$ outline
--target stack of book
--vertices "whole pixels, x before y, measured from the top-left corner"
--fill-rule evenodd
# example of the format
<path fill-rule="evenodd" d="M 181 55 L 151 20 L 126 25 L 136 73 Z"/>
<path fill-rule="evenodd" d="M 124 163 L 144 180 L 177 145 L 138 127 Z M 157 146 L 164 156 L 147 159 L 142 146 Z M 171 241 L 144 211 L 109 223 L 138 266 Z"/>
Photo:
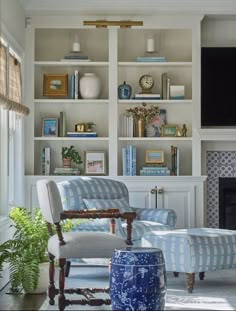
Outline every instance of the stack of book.
<path fill-rule="evenodd" d="M 76 99 L 80 98 L 79 89 L 79 83 L 80 75 L 78 70 L 76 69 L 74 72 L 74 74 L 71 74 L 69 78 L 69 84 L 70 98 L 72 99 Z"/>
<path fill-rule="evenodd" d="M 132 115 L 125 114 L 121 114 L 120 117 L 119 121 L 120 127 L 119 125 L 120 132 L 120 136 L 123 137 L 133 137 L 134 135 L 134 119 Z"/>
<path fill-rule="evenodd" d="M 63 168 L 55 168 L 54 173 L 54 175 L 80 175 L 80 170 L 77 168 L 65 168 L 61 167 Z"/>
<path fill-rule="evenodd" d="M 139 56 L 141 57 L 136 57 L 136 62 L 166 62 L 166 60 L 164 56 Z"/>
<path fill-rule="evenodd" d="M 150 99 L 148 100 L 157 100 L 161 99 L 161 98 L 160 94 L 145 93 L 141 93 L 139 94 L 135 94 L 133 98 L 132 99 L 146 100 Z"/>
<path fill-rule="evenodd" d="M 133 145 L 129 145 L 123 148 L 122 149 L 122 156 L 123 172 L 123 176 L 136 176 L 136 147 L 132 146 Z"/>
<path fill-rule="evenodd" d="M 81 55 L 80 52 L 74 52 L 76 51 L 72 52 L 67 55 L 65 55 L 63 59 L 60 60 L 63 61 L 69 61 L 67 62 L 74 61 L 82 62 L 85 61 L 92 61 L 88 58 L 89 57 L 85 55 Z"/>
<path fill-rule="evenodd" d="M 179 148 L 175 146 L 171 145 L 171 175 L 175 176 L 179 176 Z"/>
<path fill-rule="evenodd" d="M 72 132 L 68 131 L 66 135 L 68 137 L 97 137 L 97 133 L 95 132 Z"/>
<path fill-rule="evenodd" d="M 141 167 L 140 172 L 140 176 L 168 176 L 170 175 L 170 171 L 168 167 L 167 166 L 153 165 L 151 166 L 145 166 Z"/>

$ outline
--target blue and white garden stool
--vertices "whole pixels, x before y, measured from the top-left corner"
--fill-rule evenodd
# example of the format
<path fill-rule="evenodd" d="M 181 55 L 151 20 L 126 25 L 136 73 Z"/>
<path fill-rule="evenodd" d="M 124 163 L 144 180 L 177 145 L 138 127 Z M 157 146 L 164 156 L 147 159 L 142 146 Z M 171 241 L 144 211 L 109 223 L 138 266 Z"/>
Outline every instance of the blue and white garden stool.
<path fill-rule="evenodd" d="M 162 251 L 157 248 L 133 247 L 127 247 L 123 249 L 115 249 L 112 256 L 110 276 L 110 295 L 112 307 L 112 310 L 136 310 L 149 311 L 158 310 L 164 310 L 166 295 L 166 271 L 164 259 Z"/>

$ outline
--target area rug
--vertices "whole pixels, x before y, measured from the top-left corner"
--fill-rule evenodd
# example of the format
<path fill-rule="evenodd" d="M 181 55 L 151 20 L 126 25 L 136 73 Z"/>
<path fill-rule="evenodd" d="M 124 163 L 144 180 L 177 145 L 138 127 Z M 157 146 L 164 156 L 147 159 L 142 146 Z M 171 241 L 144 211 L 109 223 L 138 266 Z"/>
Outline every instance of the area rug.
<path fill-rule="evenodd" d="M 236 269 L 232 270 L 224 270 L 205 273 L 205 280 L 201 281 L 196 277 L 194 290 L 192 294 L 188 293 L 186 289 L 185 277 L 185 273 L 180 273 L 178 278 L 175 278 L 172 273 L 168 272 L 167 275 L 167 294 L 165 310 L 236 310 Z M 107 287 L 109 283 L 109 275 L 106 267 L 97 267 L 92 266 L 88 267 L 72 267 L 70 274 L 66 281 L 68 287 Z M 94 307 L 74 305 L 73 306 L 69 306 L 64 310 L 111 310 L 111 306 Z M 58 310 L 57 305 L 57 298 L 54 306 L 50 306 L 48 302 L 47 298 L 39 310 Z M 78 299 L 79 296 L 71 295 L 69 299 Z"/>

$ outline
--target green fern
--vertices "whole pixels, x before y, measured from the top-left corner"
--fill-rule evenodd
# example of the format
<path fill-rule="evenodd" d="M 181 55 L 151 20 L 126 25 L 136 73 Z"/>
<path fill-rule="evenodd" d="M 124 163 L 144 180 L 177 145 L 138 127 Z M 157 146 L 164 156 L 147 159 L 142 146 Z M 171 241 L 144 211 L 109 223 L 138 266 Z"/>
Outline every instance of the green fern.
<path fill-rule="evenodd" d="M 15 230 L 13 238 L 0 245 L 0 272 L 2 271 L 4 262 L 8 262 L 10 267 L 10 280 L 12 291 L 22 286 L 25 292 L 31 291 L 37 288 L 39 273 L 39 264 L 48 260 L 47 252 L 48 234 L 48 230 L 39 208 L 35 208 L 31 214 L 25 207 L 15 207 L 11 209 L 9 216 L 13 223 L 12 224 Z M 67 220 L 62 223 L 63 231 L 69 231 L 73 226 L 74 222 L 71 220 Z M 54 233 L 56 232 L 54 228 Z"/>

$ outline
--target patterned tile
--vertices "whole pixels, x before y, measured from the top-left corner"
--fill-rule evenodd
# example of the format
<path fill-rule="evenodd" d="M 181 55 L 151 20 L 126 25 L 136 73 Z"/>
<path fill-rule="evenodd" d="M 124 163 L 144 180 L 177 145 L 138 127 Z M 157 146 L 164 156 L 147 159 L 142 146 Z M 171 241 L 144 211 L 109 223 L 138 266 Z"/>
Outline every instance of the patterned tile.
<path fill-rule="evenodd" d="M 219 228 L 219 177 L 236 177 L 236 151 L 207 151 L 207 172 L 208 176 L 207 185 L 207 226 L 213 228 Z"/>

